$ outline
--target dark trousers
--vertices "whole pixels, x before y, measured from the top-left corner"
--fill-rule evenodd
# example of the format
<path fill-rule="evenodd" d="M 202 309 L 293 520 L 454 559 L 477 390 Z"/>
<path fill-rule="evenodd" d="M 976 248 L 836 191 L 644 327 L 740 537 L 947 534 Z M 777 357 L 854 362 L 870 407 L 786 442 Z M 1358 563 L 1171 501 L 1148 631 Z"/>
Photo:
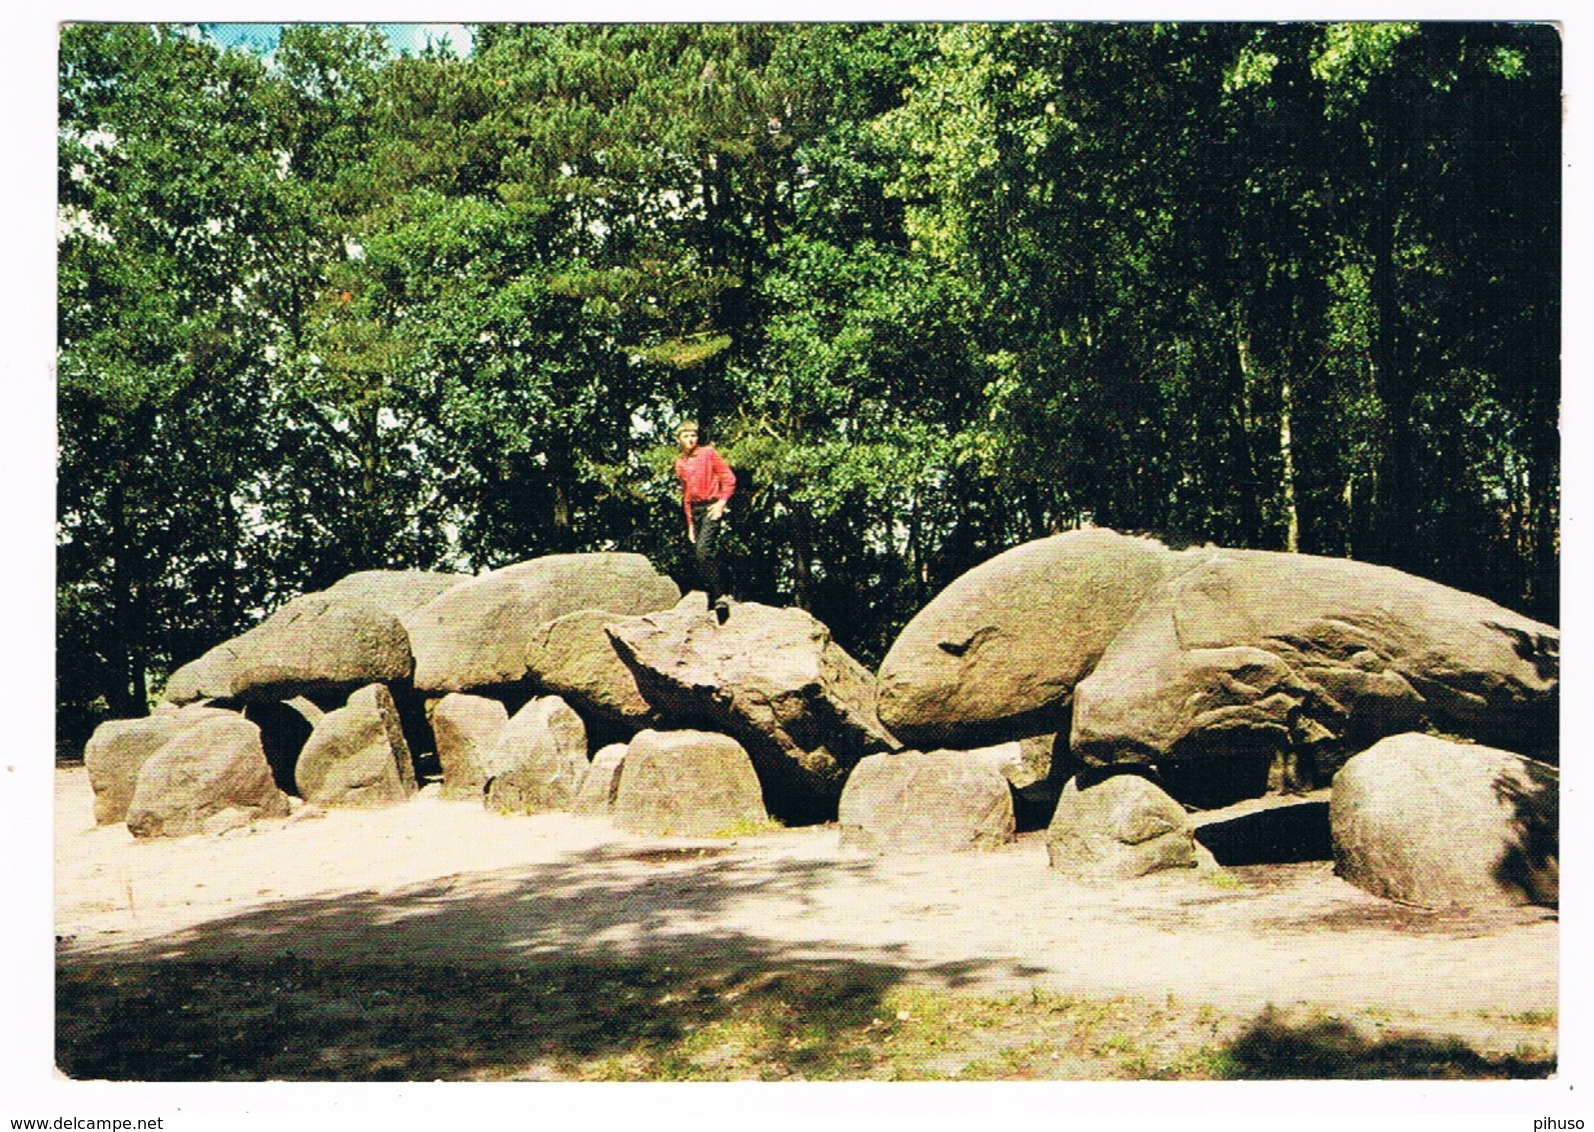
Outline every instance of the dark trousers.
<path fill-rule="evenodd" d="M 713 519 L 708 513 L 710 502 L 691 503 L 694 534 L 694 551 L 699 580 L 707 595 L 707 602 L 710 607 L 723 595 L 720 569 L 718 561 L 719 545 L 724 523 L 723 516 Z"/>

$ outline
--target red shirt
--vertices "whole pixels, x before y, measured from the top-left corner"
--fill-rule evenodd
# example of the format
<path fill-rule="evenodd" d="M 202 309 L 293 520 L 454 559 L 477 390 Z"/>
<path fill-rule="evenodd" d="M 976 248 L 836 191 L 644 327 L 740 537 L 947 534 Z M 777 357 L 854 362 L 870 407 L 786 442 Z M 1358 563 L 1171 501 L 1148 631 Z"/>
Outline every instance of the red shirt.
<path fill-rule="evenodd" d="M 691 504 L 721 499 L 728 500 L 733 494 L 736 482 L 735 476 L 731 469 L 712 446 L 700 445 L 691 454 L 679 457 L 675 464 L 675 472 L 683 489 L 683 506 L 689 519 Z"/>

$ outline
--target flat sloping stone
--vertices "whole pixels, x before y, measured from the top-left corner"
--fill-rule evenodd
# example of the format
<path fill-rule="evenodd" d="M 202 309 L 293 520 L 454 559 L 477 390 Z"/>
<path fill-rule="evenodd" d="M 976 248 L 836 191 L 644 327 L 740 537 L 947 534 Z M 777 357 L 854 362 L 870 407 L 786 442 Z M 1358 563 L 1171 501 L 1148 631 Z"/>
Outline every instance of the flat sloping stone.
<path fill-rule="evenodd" d="M 1014 840 L 1015 820 L 1011 788 L 990 757 L 962 751 L 942 750 L 929 753 L 909 751 L 868 756 L 854 768 L 841 795 L 838 817 L 841 845 L 877 852 L 934 853 L 993 848 Z"/>
<path fill-rule="evenodd" d="M 355 691 L 345 706 L 326 713 L 318 720 L 299 757 L 295 774 L 301 797 L 320 806 L 377 807 L 400 804 L 418 791 L 412 761 L 393 696 L 385 686 L 376 684 Z"/>
<path fill-rule="evenodd" d="M 728 621 L 722 625 L 702 607 L 700 595 L 690 595 L 673 609 L 613 624 L 606 629 L 646 699 L 672 727 L 694 727 L 732 735 L 751 755 L 771 811 L 783 819 L 799 821 L 833 817 L 846 772 L 864 755 L 900 746 L 877 718 L 874 676 L 834 642 L 828 629 L 805 611 L 747 603 L 733 605 Z"/>
<path fill-rule="evenodd" d="M 680 598 L 679 587 L 640 554 L 608 552 L 546 556 L 502 568 L 459 584 L 406 616 L 415 658 L 414 687 L 432 694 L 517 683 L 526 676 L 526 654 L 533 632 L 549 622 L 578 610 L 599 609 L 622 615 L 641 614 L 668 607 Z"/>
<path fill-rule="evenodd" d="M 1064 533 L 1021 545 L 991 559 L 954 580 L 906 625 L 879 667 L 879 709 L 881 721 L 904 742 L 922 747 L 972 748 L 1064 728 L 1073 691 L 1142 602 L 1178 563 L 1176 554 L 1160 543 L 1099 528 Z"/>
<path fill-rule="evenodd" d="M 532 813 L 551 810 L 569 810 L 588 768 L 586 729 L 582 720 L 559 696 L 548 696 L 533 699 L 512 716 L 486 755 L 488 776 L 485 799 L 487 809 L 502 813 Z"/>
<path fill-rule="evenodd" d="M 1046 835 L 1050 868 L 1076 880 L 1102 884 L 1128 880 L 1166 869 L 1195 868 L 1198 864 L 1193 825 L 1183 808 L 1156 785 L 1135 774 L 1123 772 L 1081 790 L 1074 779 L 1064 788 Z"/>
<path fill-rule="evenodd" d="M 571 808 L 573 813 L 589 816 L 607 816 L 613 809 L 618 790 L 619 778 L 628 748 L 626 744 L 609 744 L 596 753 L 579 787 Z"/>
<path fill-rule="evenodd" d="M 1328 810 L 1337 874 L 1364 890 L 1389 899 L 1427 907 L 1482 907 L 1558 903 L 1558 771 L 1553 767 L 1498 749 L 1412 733 L 1389 737 L 1350 759 L 1334 778 Z"/>
<path fill-rule="evenodd" d="M 337 599 L 359 601 L 383 611 L 403 622 L 413 612 L 454 587 L 471 580 L 472 575 L 418 570 L 370 570 L 356 572 L 345 576 L 322 592 Z"/>
<path fill-rule="evenodd" d="M 218 645 L 172 673 L 161 693 L 165 701 L 182 705 L 208 699 L 233 699 L 252 691 L 256 701 L 285 700 L 310 691 L 319 695 L 346 693 L 366 683 L 409 678 L 410 670 L 407 617 L 430 601 L 471 576 L 439 572 L 374 570 L 351 573 L 323 591 L 301 596 L 257 627 Z M 324 671 L 299 682 L 281 679 L 297 666 L 348 667 L 360 648 L 374 647 L 386 657 L 367 656 L 358 670 L 330 680 Z M 272 660 L 271 649 L 291 653 L 302 645 L 309 652 L 293 660 L 274 677 L 261 666 L 282 665 L 282 659 Z M 404 630 L 402 656 L 395 647 L 390 618 Z M 259 632 L 285 630 L 285 639 L 264 643 L 257 639 Z M 351 625 L 357 636 L 352 642 L 330 640 Z M 313 626 L 317 617 L 332 618 L 319 631 Z M 343 607 L 329 615 L 326 607 L 334 603 Z M 308 640 L 311 633 L 324 633 L 322 640 Z"/>
<path fill-rule="evenodd" d="M 231 694 L 240 699 L 285 700 L 299 695 L 344 695 L 372 683 L 409 680 L 412 669 L 409 638 L 398 618 L 359 599 L 310 594 L 295 599 L 234 641 Z"/>
<path fill-rule="evenodd" d="M 748 753 L 733 739 L 725 735 L 691 730 L 669 731 L 643 730 L 628 745 L 612 810 L 616 824 L 627 831 L 651 835 L 708 836 L 745 824 L 767 822 L 760 786 Z"/>
<path fill-rule="evenodd" d="M 161 694 L 163 701 L 177 705 L 188 705 L 211 699 L 226 699 L 232 696 L 232 666 L 236 655 L 232 641 L 226 641 L 212 648 L 194 660 L 179 667 L 168 677 Z"/>
<path fill-rule="evenodd" d="M 127 825 L 136 837 L 176 837 L 221 832 L 263 818 L 285 818 L 289 811 L 288 797 L 275 787 L 256 726 L 235 713 L 219 712 L 174 736 L 142 764 L 127 812 Z"/>
<path fill-rule="evenodd" d="M 639 691 L 635 675 L 621 658 L 605 627 L 636 619 L 601 610 L 581 610 L 556 619 L 534 630 L 528 642 L 525 662 L 528 677 L 544 690 L 564 698 L 585 718 L 597 717 L 626 727 L 629 734 L 657 723 L 659 715 Z"/>

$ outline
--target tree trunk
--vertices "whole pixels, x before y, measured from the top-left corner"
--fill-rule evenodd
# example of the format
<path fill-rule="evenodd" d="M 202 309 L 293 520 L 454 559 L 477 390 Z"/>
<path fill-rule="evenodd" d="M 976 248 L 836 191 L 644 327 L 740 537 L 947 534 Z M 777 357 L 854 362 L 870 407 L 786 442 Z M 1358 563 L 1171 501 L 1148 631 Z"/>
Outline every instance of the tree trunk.
<path fill-rule="evenodd" d="M 1370 287 L 1376 322 L 1370 345 L 1375 388 L 1385 416 L 1384 446 L 1377 464 L 1377 490 L 1370 556 L 1380 563 L 1411 571 L 1416 563 L 1416 437 L 1412 418 L 1416 384 L 1413 366 L 1406 344 L 1394 264 L 1394 215 L 1382 214 L 1373 217 L 1369 232 L 1373 262 Z"/>
<path fill-rule="evenodd" d="M 1236 487 L 1237 515 L 1240 526 L 1238 542 L 1246 546 L 1259 546 L 1263 537 L 1263 522 L 1260 495 L 1262 490 L 1257 471 L 1252 438 L 1255 426 L 1252 390 L 1256 380 L 1250 347 L 1250 332 L 1236 308 L 1233 325 L 1235 342 L 1233 372 L 1236 388 L 1237 435 L 1231 449 L 1238 471 Z"/>
<path fill-rule="evenodd" d="M 814 543 L 811 517 L 804 506 L 794 503 L 791 507 L 793 537 L 794 603 L 798 608 L 811 611 L 813 602 L 813 590 L 812 563 Z"/>
<path fill-rule="evenodd" d="M 555 444 L 548 452 L 548 471 L 550 483 L 551 521 L 550 529 L 552 548 L 559 553 L 568 553 L 575 548 L 571 491 L 574 476 L 572 454 L 564 444 Z"/>
<path fill-rule="evenodd" d="M 115 718 L 141 717 L 148 713 L 147 690 L 136 596 L 137 552 L 128 518 L 124 481 L 128 460 L 119 461 L 109 493 L 110 527 L 112 558 L 109 628 L 106 650 L 111 676 L 111 686 L 105 689 L 110 715 Z"/>
<path fill-rule="evenodd" d="M 1291 386 L 1287 376 L 1280 383 L 1280 418 L 1279 441 L 1282 468 L 1281 477 L 1281 489 L 1286 522 L 1285 549 L 1288 553 L 1298 553 L 1300 536 L 1295 480 L 1295 473 L 1291 427 L 1293 407 Z"/>

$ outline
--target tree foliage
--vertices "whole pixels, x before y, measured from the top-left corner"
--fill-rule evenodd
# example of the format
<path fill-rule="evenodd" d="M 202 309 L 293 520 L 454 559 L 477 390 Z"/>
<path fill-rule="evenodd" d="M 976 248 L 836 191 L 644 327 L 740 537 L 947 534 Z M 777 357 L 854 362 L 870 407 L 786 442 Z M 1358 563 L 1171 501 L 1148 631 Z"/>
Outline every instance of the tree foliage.
<path fill-rule="evenodd" d="M 690 582 L 669 469 L 674 422 L 699 416 L 745 485 L 733 513 L 735 587 L 746 597 L 807 606 L 863 659 L 877 660 L 907 617 L 952 577 L 1015 542 L 1091 522 L 1197 541 L 1369 558 L 1437 578 L 1553 621 L 1558 608 L 1560 44 L 1552 27 L 1515 24 L 486 25 L 469 55 L 392 56 L 374 28 L 305 24 L 286 29 L 270 61 L 215 46 L 195 27 L 78 24 L 63 28 L 60 84 L 60 699 L 64 733 L 103 713 L 136 714 L 165 673 L 302 590 L 371 567 L 483 568 L 550 551 L 635 548 Z"/>

